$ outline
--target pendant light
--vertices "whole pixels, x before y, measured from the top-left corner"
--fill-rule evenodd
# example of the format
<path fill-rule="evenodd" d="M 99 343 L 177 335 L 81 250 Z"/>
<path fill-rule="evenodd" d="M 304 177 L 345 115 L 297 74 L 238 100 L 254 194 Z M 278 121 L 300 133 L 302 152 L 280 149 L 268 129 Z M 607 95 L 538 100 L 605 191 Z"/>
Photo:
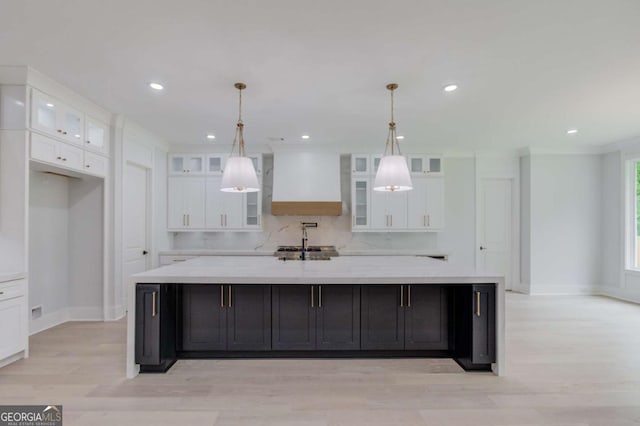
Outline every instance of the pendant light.
<path fill-rule="evenodd" d="M 398 84 L 390 83 L 385 87 L 391 92 L 391 119 L 383 157 L 381 158 L 374 181 L 373 189 L 377 191 L 387 191 L 392 192 L 401 191 L 405 191 L 413 189 L 406 158 L 401 154 L 396 132 L 396 124 L 394 121 L 394 90 L 398 88 Z"/>
<path fill-rule="evenodd" d="M 244 140 L 243 135 L 242 108 L 242 90 L 246 88 L 245 83 L 235 83 L 234 87 L 239 90 L 239 117 L 236 128 L 230 156 L 226 162 L 222 177 L 220 190 L 224 192 L 232 192 L 239 193 L 259 191 L 258 179 L 253 162 L 250 158 L 246 157 Z M 237 144 L 238 148 L 237 155 L 233 155 Z"/>

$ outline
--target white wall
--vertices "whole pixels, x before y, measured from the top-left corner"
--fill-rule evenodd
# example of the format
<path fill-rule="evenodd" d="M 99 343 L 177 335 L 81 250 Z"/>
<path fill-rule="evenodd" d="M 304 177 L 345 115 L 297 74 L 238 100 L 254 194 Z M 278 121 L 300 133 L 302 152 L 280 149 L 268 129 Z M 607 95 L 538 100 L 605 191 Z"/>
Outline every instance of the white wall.
<path fill-rule="evenodd" d="M 32 171 L 30 175 L 29 242 L 29 309 L 39 305 L 42 306 L 42 319 L 36 322 L 47 323 L 58 323 L 62 318 L 66 319 L 69 296 L 69 254 L 68 250 L 69 240 L 69 185 L 68 178 L 55 175 Z M 34 330 L 47 328 L 36 324 Z"/>
<path fill-rule="evenodd" d="M 600 284 L 602 276 L 602 163 L 600 155 L 533 155 L 530 160 L 530 293 L 555 293 L 560 294 L 571 293 L 592 293 Z"/>
<path fill-rule="evenodd" d="M 365 233 L 351 232 L 350 160 L 348 156 L 341 156 L 341 196 L 343 203 L 343 214 L 337 217 L 329 216 L 273 216 L 269 214 L 272 186 L 273 156 L 265 156 L 263 167 L 264 189 L 262 193 L 263 199 L 263 232 L 240 232 L 174 233 L 172 249 L 220 249 L 275 250 L 278 245 L 300 244 L 300 221 L 317 221 L 320 228 L 309 230 L 309 243 L 315 245 L 335 245 L 340 250 L 407 250 L 440 252 L 451 255 L 450 262 L 467 269 L 475 267 L 475 171 L 473 158 L 447 158 L 444 163 L 445 171 L 445 231 L 438 233 Z"/>

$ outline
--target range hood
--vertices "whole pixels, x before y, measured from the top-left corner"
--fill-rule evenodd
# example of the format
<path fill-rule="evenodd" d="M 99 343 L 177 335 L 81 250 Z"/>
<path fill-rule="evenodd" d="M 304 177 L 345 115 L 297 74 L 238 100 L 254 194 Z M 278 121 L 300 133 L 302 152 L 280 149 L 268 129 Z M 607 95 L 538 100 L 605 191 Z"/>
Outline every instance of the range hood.
<path fill-rule="evenodd" d="M 332 153 L 308 152 L 275 152 L 274 156 L 273 177 L 273 192 L 271 210 L 272 215 L 327 215 L 340 216 L 342 211 L 340 184 L 340 155 Z"/>

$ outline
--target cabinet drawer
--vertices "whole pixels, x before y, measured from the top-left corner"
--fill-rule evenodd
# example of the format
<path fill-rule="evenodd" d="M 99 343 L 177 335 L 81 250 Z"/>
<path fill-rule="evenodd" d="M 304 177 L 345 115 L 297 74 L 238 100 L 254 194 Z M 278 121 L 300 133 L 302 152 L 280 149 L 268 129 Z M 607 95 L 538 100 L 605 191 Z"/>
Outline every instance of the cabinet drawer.
<path fill-rule="evenodd" d="M 60 142 L 39 134 L 31 133 L 31 145 L 30 150 L 31 158 L 37 160 L 54 164 L 63 167 L 80 171 L 83 170 L 84 154 L 82 149 Z"/>
<path fill-rule="evenodd" d="M 24 295 L 24 290 L 23 281 L 12 281 L 0 284 L 0 301 L 11 299 L 17 297 Z"/>
<path fill-rule="evenodd" d="M 84 167 L 86 172 L 96 175 L 101 176 L 107 176 L 108 172 L 109 163 L 109 159 L 89 152 L 85 152 L 84 157 Z"/>

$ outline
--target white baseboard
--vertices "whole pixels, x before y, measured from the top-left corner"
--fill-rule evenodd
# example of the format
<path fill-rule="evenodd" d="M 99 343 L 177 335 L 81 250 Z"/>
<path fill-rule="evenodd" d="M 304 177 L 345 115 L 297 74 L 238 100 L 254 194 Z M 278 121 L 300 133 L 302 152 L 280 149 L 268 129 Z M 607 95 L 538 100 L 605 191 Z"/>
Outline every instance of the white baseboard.
<path fill-rule="evenodd" d="M 629 302 L 636 303 L 640 304 L 640 292 L 632 292 L 625 289 L 618 288 L 606 286 L 598 287 L 596 294 Z"/>
<path fill-rule="evenodd" d="M 0 360 L 0 368 L 10 364 L 21 359 L 26 358 L 26 354 L 25 351 L 20 351 L 20 352 Z"/>
<path fill-rule="evenodd" d="M 69 321 L 103 321 L 104 319 L 102 308 L 98 307 L 72 307 L 68 308 L 64 308 L 54 312 L 45 314 L 39 318 L 31 320 L 29 326 L 29 335 L 32 335 Z"/>

